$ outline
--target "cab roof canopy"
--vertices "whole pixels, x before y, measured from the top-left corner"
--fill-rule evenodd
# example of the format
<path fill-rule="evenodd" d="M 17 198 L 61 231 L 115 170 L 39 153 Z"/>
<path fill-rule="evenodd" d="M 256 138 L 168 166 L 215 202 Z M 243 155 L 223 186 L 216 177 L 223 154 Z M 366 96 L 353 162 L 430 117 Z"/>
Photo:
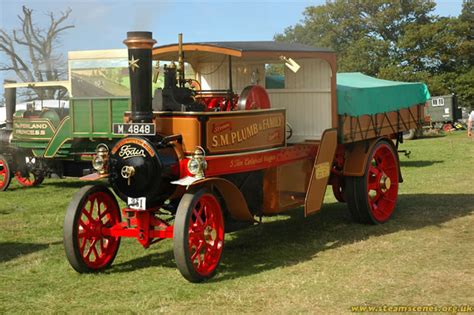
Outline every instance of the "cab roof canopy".
<path fill-rule="evenodd" d="M 183 43 L 183 49 L 186 61 L 190 63 L 217 62 L 222 61 L 223 55 L 236 57 L 244 61 L 260 61 L 279 60 L 281 56 L 293 58 L 318 58 L 327 59 L 331 55 L 335 55 L 334 51 L 326 48 L 318 48 L 301 44 L 270 41 L 230 41 L 226 42 L 209 42 Z M 178 44 L 169 44 L 171 45 L 158 46 L 153 49 L 153 59 L 160 60 L 178 60 Z"/>

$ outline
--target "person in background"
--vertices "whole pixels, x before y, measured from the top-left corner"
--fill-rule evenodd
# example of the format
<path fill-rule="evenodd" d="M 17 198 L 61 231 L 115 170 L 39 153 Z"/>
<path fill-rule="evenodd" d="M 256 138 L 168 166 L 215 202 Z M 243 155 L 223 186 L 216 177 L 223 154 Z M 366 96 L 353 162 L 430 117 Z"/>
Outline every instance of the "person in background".
<path fill-rule="evenodd" d="M 471 137 L 472 135 L 472 127 L 474 120 L 474 110 L 471 110 L 470 115 L 469 113 L 468 124 L 468 129 L 467 127 L 468 132 L 468 136 Z"/>

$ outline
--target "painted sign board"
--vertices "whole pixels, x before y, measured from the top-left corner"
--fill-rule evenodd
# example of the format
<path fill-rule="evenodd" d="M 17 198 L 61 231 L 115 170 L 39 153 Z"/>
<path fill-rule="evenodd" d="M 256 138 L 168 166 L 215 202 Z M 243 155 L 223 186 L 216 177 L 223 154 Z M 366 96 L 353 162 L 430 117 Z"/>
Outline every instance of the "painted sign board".
<path fill-rule="evenodd" d="M 286 118 L 284 109 L 274 109 L 270 110 L 258 110 L 223 112 L 183 113 L 174 113 L 171 117 L 169 113 L 159 112 L 155 112 L 154 122 L 155 121 L 157 133 L 166 136 L 178 134 L 182 135 L 183 139 L 183 149 L 186 154 L 193 154 L 197 146 L 203 147 L 208 155 L 218 155 L 269 149 L 284 146 L 286 142 Z"/>

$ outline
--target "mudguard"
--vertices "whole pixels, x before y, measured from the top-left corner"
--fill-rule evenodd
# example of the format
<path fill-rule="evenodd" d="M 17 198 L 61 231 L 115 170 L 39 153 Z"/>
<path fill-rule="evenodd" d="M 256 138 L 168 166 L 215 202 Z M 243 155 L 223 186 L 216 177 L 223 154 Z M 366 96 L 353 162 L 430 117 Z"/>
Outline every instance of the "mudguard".
<path fill-rule="evenodd" d="M 189 189 L 193 189 L 204 186 L 208 188 L 212 191 L 213 189 L 217 189 L 217 190 L 223 198 L 225 202 L 230 215 L 234 219 L 240 221 L 255 221 L 253 216 L 248 208 L 248 206 L 244 197 L 240 190 L 231 182 L 225 179 L 216 177 L 214 178 L 207 178 L 193 182 L 189 187 Z"/>
<path fill-rule="evenodd" d="M 345 163 L 344 162 L 343 175 L 346 176 L 363 176 L 366 171 L 367 162 L 369 155 L 376 143 L 382 140 L 385 140 L 392 145 L 394 152 L 397 152 L 397 149 L 391 140 L 387 138 L 383 137 L 372 139 L 364 141 L 360 141 L 349 145 L 346 150 Z M 403 182 L 398 154 L 396 154 L 399 176 L 399 182 Z"/>
<path fill-rule="evenodd" d="M 333 162 L 337 146 L 337 129 L 330 129 L 325 130 L 321 138 L 321 142 L 318 148 L 308 188 L 306 195 L 304 207 L 305 213 L 305 217 L 320 210 L 323 202 L 326 189 L 330 175 Z"/>

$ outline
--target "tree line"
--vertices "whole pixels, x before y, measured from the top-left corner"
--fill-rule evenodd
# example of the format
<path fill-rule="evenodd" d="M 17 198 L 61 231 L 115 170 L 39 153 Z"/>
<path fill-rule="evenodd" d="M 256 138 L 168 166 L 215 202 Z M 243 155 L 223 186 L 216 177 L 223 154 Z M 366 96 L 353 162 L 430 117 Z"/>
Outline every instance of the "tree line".
<path fill-rule="evenodd" d="M 474 107 L 474 72 L 473 67 L 474 55 L 473 28 L 474 14 L 474 0 L 463 0 L 461 14 L 456 17 L 443 17 L 433 14 L 436 2 L 428 0 L 382 0 L 360 1 L 335 0 L 327 2 L 323 5 L 307 7 L 303 13 L 304 19 L 299 23 L 285 29 L 283 33 L 275 35 L 276 41 L 296 42 L 315 46 L 333 48 L 337 54 L 338 62 L 338 72 L 361 72 L 384 79 L 403 81 L 421 81 L 427 83 L 432 95 L 457 94 L 460 106 Z"/>
<path fill-rule="evenodd" d="M 432 95 L 456 94 L 461 105 L 474 107 L 474 72 L 473 68 L 474 54 L 474 11 L 474 0 L 464 0 L 461 13 L 456 17 L 441 17 L 434 14 L 436 3 L 430 0 L 332 0 L 323 5 L 307 7 L 303 13 L 304 18 L 301 22 L 285 29 L 283 33 L 275 35 L 275 40 L 282 41 L 295 42 L 334 49 L 338 56 L 338 72 L 359 72 L 385 79 L 404 81 L 422 81 L 428 84 Z M 63 56 L 54 51 L 63 32 L 75 26 L 66 23 L 71 12 L 67 10 L 58 15 L 48 12 L 49 26 L 39 27 L 33 20 L 33 11 L 24 6 L 19 16 L 20 28 L 10 31 L 0 28 L 0 53 L 7 57 L 5 62 L 0 64 L 0 71 L 14 72 L 21 81 L 52 81 L 62 79 L 66 73 L 60 70 L 65 68 Z M 47 98 L 53 95 L 39 95 Z M 46 93 L 37 90 L 38 94 Z"/>
<path fill-rule="evenodd" d="M 19 80 L 26 82 L 57 81 L 63 79 L 67 74 L 67 66 L 64 58 L 62 54 L 57 52 L 60 38 L 65 31 L 75 26 L 67 23 L 71 10 L 69 9 L 56 15 L 52 11 L 46 14 L 48 21 L 47 26 L 44 27 L 35 22 L 33 16 L 33 10 L 23 6 L 21 14 L 18 15 L 19 27 L 12 30 L 7 30 L 0 27 L 0 55 L 5 57 L 4 61 L 0 63 L 0 70 L 9 73 L 14 73 Z M 31 91 L 26 91 L 24 96 L 29 98 L 50 99 L 63 96 L 64 90 L 53 88 L 33 88 L 35 95 L 30 95 Z"/>

